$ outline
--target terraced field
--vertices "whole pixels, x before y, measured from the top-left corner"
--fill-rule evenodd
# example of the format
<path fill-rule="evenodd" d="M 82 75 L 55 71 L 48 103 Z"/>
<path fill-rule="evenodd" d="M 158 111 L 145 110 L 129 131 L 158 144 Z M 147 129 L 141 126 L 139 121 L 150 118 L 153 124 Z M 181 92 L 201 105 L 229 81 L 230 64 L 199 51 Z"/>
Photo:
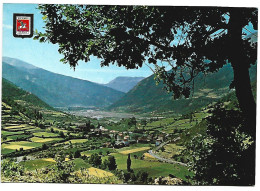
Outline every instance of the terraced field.
<path fill-rule="evenodd" d="M 154 121 L 149 123 L 148 122 L 145 128 L 147 130 L 158 130 L 165 133 L 173 133 L 175 129 L 176 130 L 180 130 L 188 129 L 194 126 L 199 123 L 202 119 L 208 116 L 209 114 L 205 112 L 196 112 L 198 113 L 194 113 L 193 116 L 192 120 L 190 119 L 178 119 L 178 120 L 174 118 L 159 119 L 158 121 Z"/>
<path fill-rule="evenodd" d="M 33 133 L 34 136 L 41 137 L 58 137 L 59 135 L 55 133 L 45 132 L 36 132 L 38 133 Z"/>
<path fill-rule="evenodd" d="M 20 150 L 22 148 L 24 150 L 32 149 L 33 148 L 42 146 L 42 144 L 40 143 L 31 142 L 27 141 L 14 141 L 16 142 L 3 143 L 1 146 L 1 153 L 3 154 L 12 153 L 10 152 L 15 152 L 16 150 Z"/>
<path fill-rule="evenodd" d="M 19 161 L 28 171 L 54 166 L 56 162 L 54 158 L 57 153 L 63 152 L 66 157 L 65 162 L 73 162 L 74 166 L 74 173 L 80 173 L 84 171 L 90 176 L 99 178 L 110 177 L 116 177 L 113 173 L 106 170 L 100 170 L 101 166 L 97 167 L 92 166 L 83 156 L 90 157 L 93 153 L 97 153 L 101 156 L 103 163 L 111 155 L 115 157 L 118 170 L 127 171 L 127 158 L 130 153 L 132 163 L 131 167 L 136 175 L 139 172 L 147 172 L 150 177 L 166 176 L 172 174 L 185 180 L 185 175 L 192 175 L 185 167 L 175 164 L 171 164 L 159 162 L 158 160 L 147 152 L 155 145 L 151 144 L 140 143 L 132 144 L 128 147 L 118 148 L 103 148 L 104 143 L 111 141 L 111 139 L 106 137 L 104 142 L 102 137 L 94 137 L 83 138 L 82 132 L 77 128 L 81 125 L 83 120 L 86 125 L 86 119 L 85 121 L 80 118 L 77 120 L 71 116 L 67 116 L 63 113 L 59 112 L 43 111 L 44 115 L 49 115 L 44 121 L 45 125 L 41 126 L 38 120 L 29 120 L 21 114 L 12 115 L 10 107 L 5 114 L 6 118 L 3 124 L 2 136 L 5 135 L 5 140 L 2 139 L 2 145 L 1 150 L 3 155 L 9 154 L 16 157 L 22 157 Z M 176 118 L 165 118 L 147 124 L 145 129 L 150 130 L 158 130 L 162 132 L 172 131 L 176 128 L 190 128 L 185 124 L 190 122 L 186 119 L 176 121 Z M 128 122 L 124 121 L 119 128 L 121 130 L 129 130 Z M 76 150 L 80 151 L 82 158 L 74 158 Z M 99 122 L 94 120 L 95 129 Z M 110 124 L 105 120 L 103 120 L 104 124 Z M 134 126 L 131 126 L 132 131 L 136 129 Z M 197 114 L 197 119 L 203 114 Z M 117 126 L 117 123 L 111 126 L 111 128 Z M 23 155 L 28 158 L 23 159 Z M 63 131 L 64 136 L 60 135 Z M 68 132 L 70 133 L 71 138 L 69 137 Z"/>
<path fill-rule="evenodd" d="M 49 142 L 58 141 L 62 140 L 62 138 L 44 138 L 34 137 L 30 139 L 32 142 L 39 143 L 45 143 Z"/>
<path fill-rule="evenodd" d="M 88 141 L 88 139 L 72 139 L 70 140 L 65 142 L 65 144 L 70 144 L 68 143 L 74 144 L 79 143 L 83 143 Z"/>

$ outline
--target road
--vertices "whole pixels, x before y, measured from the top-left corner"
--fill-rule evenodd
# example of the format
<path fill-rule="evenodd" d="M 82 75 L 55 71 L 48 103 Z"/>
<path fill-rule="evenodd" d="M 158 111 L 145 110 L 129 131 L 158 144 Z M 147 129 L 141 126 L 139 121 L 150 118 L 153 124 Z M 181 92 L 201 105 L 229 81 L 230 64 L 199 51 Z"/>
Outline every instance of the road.
<path fill-rule="evenodd" d="M 153 151 L 154 150 L 149 150 L 148 153 L 152 156 L 159 160 L 159 161 L 173 164 L 178 164 L 183 166 L 187 166 L 187 164 L 180 162 L 169 159 L 164 158 L 155 154 Z M 173 141 L 168 141 L 166 142 L 165 142 L 161 144 L 157 147 L 156 148 L 155 150 L 158 150 L 162 147 L 170 142 L 171 142 Z M 174 142 L 180 139 L 180 137 L 178 137 L 174 139 L 173 142 Z"/>

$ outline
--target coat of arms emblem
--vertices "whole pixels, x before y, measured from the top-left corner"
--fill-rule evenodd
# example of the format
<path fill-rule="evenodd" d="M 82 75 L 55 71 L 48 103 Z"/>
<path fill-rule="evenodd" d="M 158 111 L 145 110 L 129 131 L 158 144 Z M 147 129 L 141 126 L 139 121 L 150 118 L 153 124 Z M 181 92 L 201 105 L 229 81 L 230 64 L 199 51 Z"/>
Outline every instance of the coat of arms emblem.
<path fill-rule="evenodd" d="M 13 36 L 15 37 L 19 37 L 23 38 L 28 37 L 32 37 L 33 35 L 33 14 L 14 14 L 13 17 Z"/>

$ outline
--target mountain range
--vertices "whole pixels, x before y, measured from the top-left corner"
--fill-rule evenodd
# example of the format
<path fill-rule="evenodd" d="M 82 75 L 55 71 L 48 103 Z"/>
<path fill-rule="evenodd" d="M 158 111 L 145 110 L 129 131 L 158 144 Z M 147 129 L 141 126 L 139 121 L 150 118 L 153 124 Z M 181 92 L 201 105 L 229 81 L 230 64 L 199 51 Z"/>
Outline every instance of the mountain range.
<path fill-rule="evenodd" d="M 38 96 L 41 100 L 53 107 L 102 107 L 107 106 L 113 103 L 117 100 L 124 95 L 124 93 L 102 85 L 92 82 L 58 74 L 50 72 L 14 58 L 3 57 L 2 70 L 2 77 L 8 80 L 16 85 L 21 88 Z"/>
<path fill-rule="evenodd" d="M 167 93 L 162 83 L 156 84 L 154 80 L 154 74 L 146 78 L 138 77 L 119 77 L 104 85 L 99 84 L 92 82 L 50 72 L 17 59 L 3 57 L 2 69 L 3 73 L 3 77 L 17 86 L 35 95 L 44 102 L 53 107 L 106 107 L 107 110 L 114 111 L 135 112 L 139 113 L 156 112 L 172 112 L 176 114 L 181 114 L 196 110 L 214 101 L 218 100 L 227 94 L 233 91 L 228 88 L 233 78 L 233 72 L 232 67 L 228 64 L 215 73 L 211 73 L 207 75 L 199 74 L 194 81 L 194 89 L 191 97 L 187 99 L 183 99 L 173 100 L 172 93 Z M 253 65 L 250 70 L 251 81 L 256 81 L 256 65 Z M 6 86 L 7 81 L 3 80 L 3 93 Z M 8 91 L 12 91 L 9 87 Z"/>
<path fill-rule="evenodd" d="M 144 77 L 120 77 L 122 76 L 118 77 L 106 84 L 103 84 L 106 86 L 119 91 L 126 93 L 132 89 L 133 87 L 137 85 L 137 83 L 144 79 Z"/>
<path fill-rule="evenodd" d="M 228 64 L 215 73 L 211 73 L 207 75 L 200 74 L 195 78 L 194 85 L 194 89 L 191 97 L 187 99 L 183 99 L 173 100 L 172 93 L 167 93 L 162 82 L 155 86 L 154 75 L 151 76 L 139 82 L 136 86 L 117 101 L 108 107 L 108 110 L 116 111 L 133 112 L 166 112 L 171 111 L 176 114 L 181 114 L 190 112 L 200 108 L 214 101 L 216 101 L 225 95 L 233 91 L 228 88 L 233 79 L 233 70 L 230 64 Z M 253 65 L 250 70 L 251 81 L 256 81 L 256 65 Z"/>

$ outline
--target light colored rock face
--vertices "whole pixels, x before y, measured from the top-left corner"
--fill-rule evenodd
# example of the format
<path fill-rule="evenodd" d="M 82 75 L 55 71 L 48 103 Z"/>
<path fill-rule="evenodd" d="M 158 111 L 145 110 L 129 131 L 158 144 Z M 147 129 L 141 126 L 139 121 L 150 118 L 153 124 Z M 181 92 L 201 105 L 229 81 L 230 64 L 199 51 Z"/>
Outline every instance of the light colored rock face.
<path fill-rule="evenodd" d="M 178 178 L 164 177 L 160 177 L 156 179 L 155 180 L 154 184 L 159 185 L 182 185 L 183 183 L 183 181 L 182 180 Z"/>

